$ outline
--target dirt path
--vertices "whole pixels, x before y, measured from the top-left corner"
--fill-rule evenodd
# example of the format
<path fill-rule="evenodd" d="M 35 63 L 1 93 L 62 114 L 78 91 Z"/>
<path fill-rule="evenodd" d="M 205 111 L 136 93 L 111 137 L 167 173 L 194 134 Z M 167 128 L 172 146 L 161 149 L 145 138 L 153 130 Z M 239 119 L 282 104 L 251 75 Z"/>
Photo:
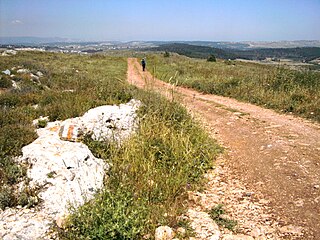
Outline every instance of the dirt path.
<path fill-rule="evenodd" d="M 232 99 L 213 95 L 206 95 L 193 90 L 179 87 L 175 88 L 173 93 L 172 86 L 153 78 L 149 72 L 142 72 L 136 59 L 130 58 L 128 62 L 128 81 L 141 88 L 151 88 L 164 94 L 170 98 L 179 96 L 179 100 L 196 116 L 201 120 L 210 132 L 227 150 L 218 163 L 217 169 L 222 173 L 223 179 L 217 173 L 218 181 L 211 176 L 207 192 L 212 194 L 221 183 L 230 184 L 230 187 L 224 187 L 224 191 L 232 190 L 229 197 L 221 197 L 228 204 L 240 204 L 245 200 L 253 203 L 259 203 L 256 208 L 261 208 L 261 212 L 251 209 L 259 215 L 266 215 L 263 221 L 257 220 L 255 223 L 251 216 L 251 221 L 240 215 L 250 215 L 250 211 L 240 213 L 242 209 L 235 206 L 228 206 L 236 212 L 230 214 L 244 224 L 242 232 L 249 233 L 268 230 L 262 228 L 264 224 L 272 227 L 273 234 L 264 234 L 269 238 L 302 239 L 320 239 L 320 125 L 312 123 L 306 120 L 288 115 L 281 115 L 270 110 Z M 237 192 L 237 188 L 242 190 L 242 198 Z M 262 234 L 256 233 L 250 235 L 256 238 Z M 258 221 L 260 225 L 256 228 Z"/>

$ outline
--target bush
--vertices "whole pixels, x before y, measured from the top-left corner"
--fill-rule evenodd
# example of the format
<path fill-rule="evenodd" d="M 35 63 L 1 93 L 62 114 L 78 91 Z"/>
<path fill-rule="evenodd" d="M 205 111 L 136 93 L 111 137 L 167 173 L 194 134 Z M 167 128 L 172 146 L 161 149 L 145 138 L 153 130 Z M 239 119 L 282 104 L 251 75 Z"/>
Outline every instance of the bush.
<path fill-rule="evenodd" d="M 15 163 L 12 158 L 0 156 L 0 178 L 3 183 L 9 184 L 11 185 L 16 183 L 25 175 L 26 169 Z"/>
<path fill-rule="evenodd" d="M 222 216 L 225 214 L 225 209 L 224 211 L 223 206 L 222 204 L 218 204 L 218 205 L 210 210 L 209 214 L 212 219 L 220 226 L 224 227 L 232 231 L 234 231 L 235 227 L 237 226 L 237 222 L 233 220 L 228 219 Z"/>
<path fill-rule="evenodd" d="M 14 195 L 13 190 L 12 188 L 5 185 L 1 185 L 3 186 L 0 186 L 0 207 L 3 211 L 6 207 L 10 207 L 15 205 L 15 199 Z"/>
<path fill-rule="evenodd" d="M 12 83 L 11 79 L 7 76 L 0 76 L 0 88 L 8 88 L 12 87 Z"/>
<path fill-rule="evenodd" d="M 37 137 L 37 135 L 31 125 L 27 126 L 19 125 L 20 124 L 16 124 L 12 125 L 7 125 L 1 128 L 0 131 L 0 155 L 4 156 L 16 156 L 21 154 L 21 148 L 35 140 Z"/>
<path fill-rule="evenodd" d="M 114 190 L 110 189 L 104 190 L 94 201 L 93 205 L 89 204 L 84 205 L 77 210 L 76 214 L 70 216 L 68 228 L 73 231 L 66 231 L 62 236 L 68 239 L 137 239 L 141 238 L 145 225 L 147 217 L 146 216 L 147 212 L 144 208 L 144 204 L 134 199 L 134 195 L 132 195 L 131 190 L 119 188 Z"/>
<path fill-rule="evenodd" d="M 216 62 L 216 57 L 214 55 L 210 55 L 207 59 L 208 62 Z"/>

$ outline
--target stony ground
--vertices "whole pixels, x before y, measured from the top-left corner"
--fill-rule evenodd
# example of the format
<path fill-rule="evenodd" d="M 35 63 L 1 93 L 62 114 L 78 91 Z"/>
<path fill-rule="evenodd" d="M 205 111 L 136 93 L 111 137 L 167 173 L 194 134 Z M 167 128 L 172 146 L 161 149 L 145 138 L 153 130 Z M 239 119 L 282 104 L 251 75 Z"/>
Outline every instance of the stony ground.
<path fill-rule="evenodd" d="M 197 239 L 251 239 L 320 239 L 320 145 L 320 125 L 289 115 L 279 114 L 273 111 L 232 99 L 213 95 L 206 95 L 190 89 L 175 87 L 157 80 L 148 72 L 142 72 L 137 59 L 131 58 L 128 61 L 128 81 L 138 87 L 151 89 L 162 93 L 170 99 L 175 98 L 183 103 L 190 111 L 226 149 L 224 153 L 217 162 L 216 169 L 207 174 L 208 183 L 203 192 L 199 193 L 190 193 L 190 208 L 187 214 L 197 232 Z M 235 232 L 231 232 L 215 225 L 208 217 L 206 211 L 219 203 L 223 204 L 227 212 L 227 217 L 235 220 L 239 223 Z"/>

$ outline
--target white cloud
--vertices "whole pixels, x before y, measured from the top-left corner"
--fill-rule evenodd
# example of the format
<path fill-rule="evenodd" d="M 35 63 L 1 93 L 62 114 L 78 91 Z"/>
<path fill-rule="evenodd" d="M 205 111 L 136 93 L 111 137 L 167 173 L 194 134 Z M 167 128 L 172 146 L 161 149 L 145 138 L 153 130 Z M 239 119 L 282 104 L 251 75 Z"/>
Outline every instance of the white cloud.
<path fill-rule="evenodd" d="M 19 20 L 13 20 L 12 22 L 11 20 L 11 24 L 16 25 L 23 24 L 23 22 Z"/>

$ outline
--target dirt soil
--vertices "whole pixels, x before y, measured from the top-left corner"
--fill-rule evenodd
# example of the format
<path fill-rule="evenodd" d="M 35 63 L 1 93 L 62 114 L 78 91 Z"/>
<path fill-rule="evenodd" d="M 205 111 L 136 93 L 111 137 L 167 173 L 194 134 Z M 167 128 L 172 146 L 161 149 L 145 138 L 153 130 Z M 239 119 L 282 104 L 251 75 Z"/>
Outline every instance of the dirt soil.
<path fill-rule="evenodd" d="M 128 58 L 128 81 L 138 87 L 151 89 L 160 92 L 170 99 L 175 98 L 185 105 L 196 118 L 200 120 L 209 132 L 226 150 L 217 163 L 218 175 L 215 171 L 208 177 L 209 181 L 206 192 L 212 194 L 224 186 L 221 199 L 230 199 L 222 202 L 232 211 L 230 215 L 244 225 L 239 227 L 241 232 L 257 238 L 262 235 L 267 239 L 320 239 L 320 125 L 291 115 L 279 114 L 272 110 L 266 109 L 247 103 L 240 102 L 234 99 L 213 95 L 203 94 L 194 90 L 170 85 L 154 78 L 148 71 L 143 72 L 139 63 L 136 58 Z M 250 216 L 250 208 L 243 212 L 240 206 L 245 200 L 251 204 L 259 203 L 257 207 L 251 207 L 260 220 Z M 263 234 L 258 231 L 268 231 L 263 229 L 263 225 L 274 226 L 271 234 Z M 256 208 L 261 208 L 261 212 L 257 212 Z M 219 182 L 213 186 L 212 182 Z M 264 220 L 260 221 L 266 215 Z"/>

